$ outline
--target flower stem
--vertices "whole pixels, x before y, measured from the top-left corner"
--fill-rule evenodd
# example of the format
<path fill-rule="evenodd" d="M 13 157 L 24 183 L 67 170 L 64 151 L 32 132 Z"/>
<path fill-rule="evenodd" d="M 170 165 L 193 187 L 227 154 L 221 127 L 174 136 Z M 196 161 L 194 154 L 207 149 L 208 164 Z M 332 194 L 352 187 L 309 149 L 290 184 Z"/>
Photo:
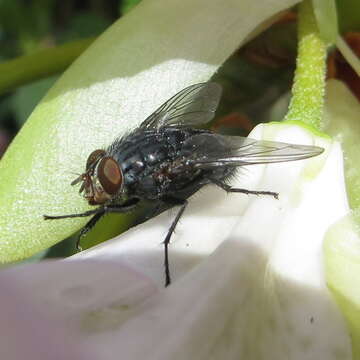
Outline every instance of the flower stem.
<path fill-rule="evenodd" d="M 28 83 L 63 71 L 95 40 L 92 38 L 84 39 L 75 41 L 56 47 L 44 49 L 32 54 L 19 57 L 12 60 L 0 63 L 0 95 L 17 87 Z"/>
<path fill-rule="evenodd" d="M 311 0 L 304 0 L 299 7 L 299 14 L 298 35 L 299 39 L 298 48 L 297 66 L 292 91 L 292 97 L 288 113 L 285 117 L 285 121 L 299 121 L 313 127 L 318 130 L 322 130 L 322 118 L 324 101 L 325 85 L 326 55 L 326 46 L 320 36 L 312 6 Z"/>

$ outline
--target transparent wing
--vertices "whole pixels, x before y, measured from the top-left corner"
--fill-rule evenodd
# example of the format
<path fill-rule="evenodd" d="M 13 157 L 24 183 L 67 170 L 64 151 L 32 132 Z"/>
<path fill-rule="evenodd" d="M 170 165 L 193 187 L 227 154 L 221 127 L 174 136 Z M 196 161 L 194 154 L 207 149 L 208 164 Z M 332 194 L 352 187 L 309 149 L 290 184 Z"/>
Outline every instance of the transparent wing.
<path fill-rule="evenodd" d="M 184 149 L 189 155 L 186 163 L 198 168 L 209 168 L 217 166 L 236 166 L 285 162 L 304 159 L 319 155 L 325 150 L 315 146 L 299 145 L 277 142 L 253 139 L 235 136 L 225 136 L 208 132 L 194 136 L 184 143 Z"/>
<path fill-rule="evenodd" d="M 157 129 L 163 126 L 189 125 L 190 126 L 202 124 L 208 122 L 213 118 L 220 99 L 222 90 L 219 84 L 212 82 L 207 82 L 193 85 L 186 88 L 175 95 L 162 105 L 141 124 L 140 128 L 155 128 Z"/>

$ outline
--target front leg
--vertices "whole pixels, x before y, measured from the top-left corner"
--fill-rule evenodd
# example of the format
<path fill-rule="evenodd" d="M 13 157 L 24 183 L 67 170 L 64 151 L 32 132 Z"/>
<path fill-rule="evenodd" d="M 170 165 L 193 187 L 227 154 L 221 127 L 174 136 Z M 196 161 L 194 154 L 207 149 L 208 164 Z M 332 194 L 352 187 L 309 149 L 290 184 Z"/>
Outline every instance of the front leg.
<path fill-rule="evenodd" d="M 103 208 L 104 212 L 107 213 L 124 213 L 129 212 L 135 209 L 138 204 L 140 200 L 136 198 L 134 198 L 122 204 L 115 204 L 105 205 Z"/>
<path fill-rule="evenodd" d="M 78 238 L 76 243 L 76 247 L 78 251 L 82 251 L 80 244 L 81 239 L 89 232 L 102 217 L 104 215 L 107 213 L 125 213 L 130 211 L 134 209 L 138 203 L 138 199 L 137 201 L 124 203 L 123 205 L 116 205 L 118 204 L 109 205 L 102 207 L 103 211 L 98 213 L 93 217 L 90 220 L 81 230 Z"/>
<path fill-rule="evenodd" d="M 105 213 L 104 211 L 98 213 L 89 220 L 86 224 L 80 231 L 79 235 L 76 242 L 76 248 L 78 251 L 82 251 L 82 248 L 80 244 L 81 239 L 90 231 L 101 218 Z"/>
<path fill-rule="evenodd" d="M 135 198 L 131 199 L 123 204 L 116 204 L 104 205 L 96 209 L 87 211 L 83 213 L 75 214 L 64 215 L 54 216 L 43 215 L 44 219 L 46 220 L 63 219 L 67 218 L 84 217 L 94 215 L 86 225 L 80 230 L 79 236 L 77 240 L 76 245 L 77 250 L 81 251 L 82 249 L 80 245 L 80 242 L 83 236 L 85 236 L 95 225 L 99 221 L 101 217 L 107 213 L 124 213 L 128 212 L 132 210 L 138 205 L 139 199 Z"/>
<path fill-rule="evenodd" d="M 82 217 L 86 217 L 97 214 L 106 213 L 116 212 L 119 213 L 124 213 L 130 211 L 135 208 L 139 201 L 139 199 L 135 198 L 136 199 L 131 199 L 123 204 L 114 204 L 104 205 L 97 208 L 93 210 L 91 210 L 81 213 L 75 214 L 59 215 L 55 216 L 47 215 L 43 215 L 44 220 L 53 220 L 69 218 Z"/>
<path fill-rule="evenodd" d="M 67 218 L 83 217 L 87 217 L 93 215 L 103 212 L 103 207 L 99 207 L 99 208 L 92 210 L 87 211 L 82 213 L 74 214 L 63 215 L 53 216 L 47 215 L 43 215 L 44 220 L 64 219 Z"/>
<path fill-rule="evenodd" d="M 103 206 L 102 209 L 103 211 L 96 214 L 81 230 L 78 238 L 76 243 L 76 247 L 79 251 L 83 251 L 80 245 L 81 238 L 85 236 L 95 225 L 101 218 L 101 217 L 107 213 L 125 213 L 130 211 L 134 209 L 137 205 L 139 201 L 138 199 L 134 200 L 130 200 L 127 202 L 121 205 L 115 204 Z"/>

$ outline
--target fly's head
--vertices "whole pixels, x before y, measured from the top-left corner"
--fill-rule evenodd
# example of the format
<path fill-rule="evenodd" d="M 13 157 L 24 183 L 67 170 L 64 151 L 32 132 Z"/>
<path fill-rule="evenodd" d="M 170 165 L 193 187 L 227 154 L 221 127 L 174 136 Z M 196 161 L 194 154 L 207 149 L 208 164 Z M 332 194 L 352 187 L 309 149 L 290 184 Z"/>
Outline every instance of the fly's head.
<path fill-rule="evenodd" d="M 107 156 L 104 150 L 99 149 L 92 152 L 87 159 L 85 172 L 73 181 L 70 185 L 74 185 L 82 182 L 79 191 L 87 200 L 90 205 L 100 205 L 105 203 L 115 197 L 123 188 L 123 174 L 116 160 L 112 156 Z"/>

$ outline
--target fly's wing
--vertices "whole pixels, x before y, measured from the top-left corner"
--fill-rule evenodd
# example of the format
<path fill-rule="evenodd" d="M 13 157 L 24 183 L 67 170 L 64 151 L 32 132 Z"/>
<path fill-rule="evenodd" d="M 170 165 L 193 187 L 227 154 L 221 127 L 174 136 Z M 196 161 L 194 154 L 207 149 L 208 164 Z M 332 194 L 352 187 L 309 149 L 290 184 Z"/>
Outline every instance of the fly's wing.
<path fill-rule="evenodd" d="M 203 83 L 192 85 L 184 89 L 175 95 L 163 104 L 140 125 L 141 128 L 149 129 L 152 128 L 158 129 L 164 126 L 192 126 L 206 123 L 213 118 L 220 99 L 222 90 L 219 84 L 212 82 L 206 82 L 208 83 Z"/>
<path fill-rule="evenodd" d="M 289 144 L 285 143 L 253 139 L 235 136 L 224 136 L 219 134 L 209 133 L 205 133 L 194 136 L 186 141 L 183 148 L 189 155 L 185 164 L 204 169 L 221 166 L 241 166 L 259 164 L 275 163 L 292 161 L 304 159 L 319 155 L 325 150 L 319 147 L 313 146 Z"/>

